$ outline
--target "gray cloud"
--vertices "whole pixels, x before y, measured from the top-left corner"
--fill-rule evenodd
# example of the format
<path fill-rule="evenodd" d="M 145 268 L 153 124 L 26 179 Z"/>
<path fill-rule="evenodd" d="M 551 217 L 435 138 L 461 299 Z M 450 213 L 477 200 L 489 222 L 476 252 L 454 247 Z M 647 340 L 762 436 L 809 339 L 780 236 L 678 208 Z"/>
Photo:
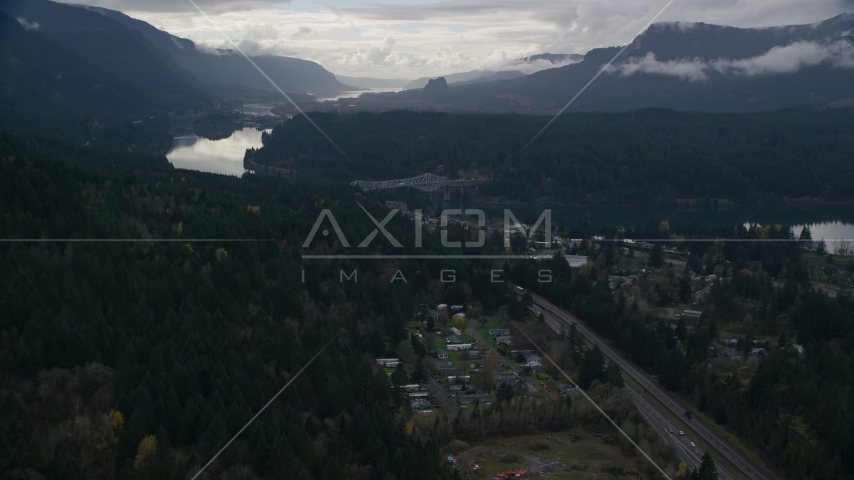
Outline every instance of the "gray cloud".
<path fill-rule="evenodd" d="M 21 17 L 16 19 L 22 26 L 25 30 L 31 31 L 35 31 L 39 29 L 40 25 L 36 22 L 28 22 L 25 18 Z"/>
<path fill-rule="evenodd" d="M 150 12 L 167 13 L 196 12 L 195 8 L 188 0 L 63 0 L 57 0 L 66 3 L 84 3 L 88 5 L 126 12 Z M 215 14 L 236 11 L 246 11 L 262 7 L 268 7 L 272 5 L 289 3 L 293 0 L 194 0 L 199 7 L 208 14 Z"/>
<path fill-rule="evenodd" d="M 697 59 L 685 59 L 662 62 L 656 59 L 652 52 L 648 52 L 646 56 L 632 59 L 617 65 L 612 65 L 608 71 L 623 76 L 628 76 L 640 73 L 669 75 L 688 81 L 703 81 L 709 78 L 709 73 L 716 72 L 726 75 L 745 76 L 791 74 L 804 68 L 825 64 L 837 68 L 854 69 L 854 45 L 844 40 L 822 45 L 815 42 L 797 42 L 784 46 L 774 47 L 764 54 L 754 57 L 736 60 L 726 59 L 707 60 Z"/>
<path fill-rule="evenodd" d="M 368 0 L 364 2 L 342 2 L 337 6 L 321 2 L 321 6 L 288 0 L 195 0 L 232 38 L 252 40 L 266 53 L 298 55 L 316 61 L 329 68 L 338 67 L 341 74 L 396 77 L 436 75 L 453 71 L 477 69 L 495 69 L 516 58 L 542 52 L 569 53 L 628 43 L 667 0 L 537 0 L 420 0 L 416 2 L 397 0 Z M 854 0 L 704 0 L 679 0 L 666 10 L 660 21 L 682 21 L 673 25 L 683 29 L 691 28 L 693 22 L 749 27 L 812 23 L 854 9 Z M 214 48 L 222 44 L 221 35 L 212 29 L 187 0 L 59 0 L 120 10 L 184 38 L 190 38 L 204 48 Z M 638 69 L 656 68 L 668 73 L 678 68 L 684 78 L 696 79 L 698 74 L 686 65 L 657 65 L 649 60 Z M 394 45 L 383 45 L 386 38 L 398 40 Z M 707 67 L 706 74 L 715 71 Z"/>
<path fill-rule="evenodd" d="M 304 38 L 316 32 L 311 28 L 304 26 L 300 26 L 298 30 L 291 35 L 291 39 L 294 40 Z"/>
<path fill-rule="evenodd" d="M 660 74 L 677 77 L 681 80 L 694 81 L 702 81 L 708 78 L 707 71 L 710 66 L 699 59 L 685 60 L 674 60 L 663 62 L 659 61 L 652 52 L 648 52 L 645 57 L 634 58 L 618 65 L 611 65 L 607 71 L 613 73 L 617 73 L 622 76 L 629 76 L 640 73 L 651 74 Z"/>

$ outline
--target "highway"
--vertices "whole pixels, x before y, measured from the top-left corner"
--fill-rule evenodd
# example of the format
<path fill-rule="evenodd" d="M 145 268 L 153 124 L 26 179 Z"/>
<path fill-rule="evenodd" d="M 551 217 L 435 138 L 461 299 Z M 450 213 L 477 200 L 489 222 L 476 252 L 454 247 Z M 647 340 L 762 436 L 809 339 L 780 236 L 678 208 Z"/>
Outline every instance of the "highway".
<path fill-rule="evenodd" d="M 651 380 L 644 371 L 635 365 L 615 349 L 610 348 L 606 339 L 598 335 L 576 318 L 555 306 L 542 297 L 532 294 L 534 303 L 568 324 L 575 324 L 578 331 L 591 343 L 598 345 L 603 354 L 617 365 L 677 416 L 682 416 L 686 408 L 676 400 L 657 383 Z M 694 430 L 696 434 L 700 436 L 734 464 L 748 477 L 755 480 L 773 480 L 765 471 L 730 442 L 709 427 L 701 420 L 694 418 L 685 420 Z M 645 408 L 638 407 L 645 417 L 656 418 L 655 414 L 661 415 L 644 399 L 630 390 L 633 399 Z M 677 452 L 683 461 L 693 456 L 681 451 L 685 445 L 681 445 Z M 697 456 L 702 457 L 700 449 L 687 447 L 694 452 L 699 452 Z M 726 472 L 718 463 L 718 469 L 721 474 Z M 548 321 L 550 328 L 555 329 L 553 323 Z M 655 424 L 660 422 L 653 421 L 654 428 L 659 429 Z M 669 426 L 676 431 L 675 427 Z M 692 464 L 686 461 L 689 466 Z M 685 453 L 685 458 L 681 453 Z"/>
<path fill-rule="evenodd" d="M 667 443 L 672 447 L 677 457 L 687 465 L 689 470 L 698 469 L 702 461 L 702 457 L 704 452 L 699 446 L 691 447 L 691 439 L 687 433 L 683 436 L 678 435 L 679 429 L 661 414 L 631 388 L 627 388 L 630 397 L 638 409 L 641 415 L 664 440 Z M 734 478 L 724 470 L 721 465 L 717 464 L 720 479 L 730 479 Z"/>
<path fill-rule="evenodd" d="M 673 449 L 678 458 L 688 466 L 689 470 L 699 468 L 702 461 L 703 450 L 699 446 L 691 447 L 691 440 L 688 434 L 681 436 L 677 433 L 681 430 L 649 404 L 649 402 L 627 385 L 629 396 L 641 415 L 646 421 Z M 548 327 L 552 329 L 556 334 L 560 335 L 560 323 L 550 315 L 545 315 L 543 319 Z M 721 480 L 733 478 L 722 466 L 717 464 Z M 540 310 L 534 306 L 533 310 L 536 315 Z"/>

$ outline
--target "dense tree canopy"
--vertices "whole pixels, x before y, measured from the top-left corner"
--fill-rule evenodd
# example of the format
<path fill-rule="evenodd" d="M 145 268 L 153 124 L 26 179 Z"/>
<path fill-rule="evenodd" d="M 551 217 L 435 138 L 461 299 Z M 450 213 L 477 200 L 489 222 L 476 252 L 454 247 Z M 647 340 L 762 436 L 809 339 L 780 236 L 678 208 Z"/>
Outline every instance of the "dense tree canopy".
<path fill-rule="evenodd" d="M 481 178 L 486 182 L 480 193 L 498 199 L 586 204 L 668 204 L 680 199 L 708 200 L 723 199 L 744 203 L 807 197 L 820 201 L 854 200 L 854 167 L 850 152 L 854 150 L 854 109 L 820 111 L 788 111 L 742 115 L 689 113 L 658 110 L 603 114 L 567 114 L 560 117 L 528 148 L 522 149 L 545 124 L 549 118 L 519 115 L 462 115 L 398 111 L 380 114 L 359 113 L 355 115 L 313 114 L 313 119 L 350 156 L 346 159 L 301 116 L 285 122 L 263 137 L 264 148 L 247 152 L 247 159 L 263 164 L 297 170 L 302 177 L 351 182 L 356 179 L 378 180 L 404 178 L 430 172 L 452 177 Z"/>

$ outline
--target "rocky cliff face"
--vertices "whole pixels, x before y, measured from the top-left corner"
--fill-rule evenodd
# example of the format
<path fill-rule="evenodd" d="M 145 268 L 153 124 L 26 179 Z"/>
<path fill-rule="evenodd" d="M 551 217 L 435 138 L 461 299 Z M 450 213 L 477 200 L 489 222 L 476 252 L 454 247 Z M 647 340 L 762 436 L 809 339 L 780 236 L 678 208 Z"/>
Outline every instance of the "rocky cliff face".
<path fill-rule="evenodd" d="M 450 93 L 450 89 L 446 80 L 443 76 L 438 78 L 429 80 L 422 93 L 422 98 L 429 99 L 437 99 L 445 96 Z"/>

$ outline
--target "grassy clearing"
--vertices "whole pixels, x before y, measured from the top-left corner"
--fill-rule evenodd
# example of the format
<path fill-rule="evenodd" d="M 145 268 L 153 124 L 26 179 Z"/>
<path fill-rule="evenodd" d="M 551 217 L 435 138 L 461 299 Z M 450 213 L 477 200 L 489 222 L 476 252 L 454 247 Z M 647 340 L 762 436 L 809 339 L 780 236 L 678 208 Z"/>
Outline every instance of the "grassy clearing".
<path fill-rule="evenodd" d="M 494 474 L 513 469 L 529 468 L 531 462 L 524 457 L 515 453 L 501 450 L 482 450 L 468 457 L 468 460 L 474 460 L 480 467 L 480 472 L 487 474 Z"/>
<path fill-rule="evenodd" d="M 488 334 L 489 329 L 493 329 L 502 328 L 501 322 L 498 318 L 494 318 L 485 322 L 484 326 L 480 326 L 479 321 L 475 320 L 477 324 L 475 330 L 485 341 L 490 341 L 493 337 Z"/>
<path fill-rule="evenodd" d="M 471 443 L 471 447 L 489 447 L 471 455 L 468 459 L 477 461 L 480 467 L 475 476 L 480 477 L 518 468 L 528 468 L 532 463 L 524 454 L 534 455 L 545 460 L 553 461 L 559 458 L 563 465 L 548 473 L 548 478 L 552 480 L 587 479 L 599 477 L 610 478 L 623 476 L 627 477 L 646 478 L 641 469 L 643 460 L 639 459 L 633 451 L 624 451 L 616 444 L 614 436 L 608 433 L 593 433 L 578 429 L 559 432 L 549 432 L 511 437 L 497 437 Z"/>

